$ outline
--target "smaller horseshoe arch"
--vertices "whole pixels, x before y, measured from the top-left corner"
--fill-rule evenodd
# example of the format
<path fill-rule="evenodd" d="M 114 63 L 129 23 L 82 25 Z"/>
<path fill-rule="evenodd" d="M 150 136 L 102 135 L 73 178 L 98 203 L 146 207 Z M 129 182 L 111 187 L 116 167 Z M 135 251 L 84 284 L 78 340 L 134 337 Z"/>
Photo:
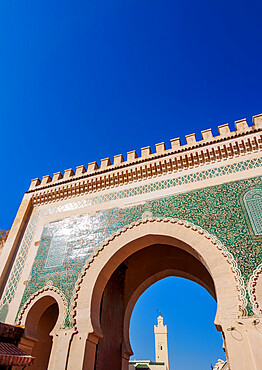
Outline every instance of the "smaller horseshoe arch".
<path fill-rule="evenodd" d="M 20 346 L 34 357 L 35 357 L 35 361 L 32 367 L 32 370 L 36 369 L 47 370 L 52 347 L 52 337 L 56 331 L 60 328 L 64 320 L 65 310 L 65 306 L 63 298 L 60 294 L 55 291 L 50 289 L 46 289 L 38 292 L 26 303 L 20 315 L 19 323 L 25 327 L 25 333 L 22 339 Z"/>
<path fill-rule="evenodd" d="M 214 240 L 210 235 L 193 225 L 179 220 L 162 220 L 144 220 L 120 232 L 109 241 L 97 254 L 89 264 L 80 281 L 77 294 L 75 313 L 76 326 L 79 331 L 89 333 L 90 342 L 99 344 L 96 350 L 87 349 L 83 368 L 90 370 L 103 368 L 103 363 L 110 360 L 116 370 L 127 369 L 129 356 L 133 353 L 130 346 L 128 332 L 130 319 L 133 308 L 140 295 L 151 285 L 162 278 L 173 275 L 188 278 L 199 283 L 209 291 L 212 296 L 216 298 L 218 306 L 215 323 L 219 328 L 224 321 L 241 315 L 240 310 L 242 303 L 240 296 L 240 284 L 234 267 L 231 263 L 229 256 Z M 115 322 L 118 326 L 106 328 L 103 317 L 107 320 L 105 312 L 109 309 L 115 310 Z M 118 352 L 112 360 L 112 348 L 105 343 L 117 343 Z M 121 337 L 115 336 L 109 337 L 114 332 L 121 332 Z M 115 307 L 112 302 L 117 302 Z M 114 296 L 113 292 L 118 292 Z"/>

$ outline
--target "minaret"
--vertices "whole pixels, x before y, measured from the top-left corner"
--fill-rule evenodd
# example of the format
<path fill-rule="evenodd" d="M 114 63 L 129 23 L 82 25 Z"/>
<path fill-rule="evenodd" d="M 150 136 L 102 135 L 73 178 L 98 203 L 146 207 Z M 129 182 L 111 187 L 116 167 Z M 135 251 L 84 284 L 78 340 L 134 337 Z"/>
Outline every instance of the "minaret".
<path fill-rule="evenodd" d="M 167 333 L 167 326 L 163 324 L 163 318 L 160 313 L 157 319 L 158 323 L 157 325 L 154 325 L 155 341 L 155 361 L 158 362 L 164 362 L 166 366 L 166 370 L 169 370 L 168 350 Z"/>

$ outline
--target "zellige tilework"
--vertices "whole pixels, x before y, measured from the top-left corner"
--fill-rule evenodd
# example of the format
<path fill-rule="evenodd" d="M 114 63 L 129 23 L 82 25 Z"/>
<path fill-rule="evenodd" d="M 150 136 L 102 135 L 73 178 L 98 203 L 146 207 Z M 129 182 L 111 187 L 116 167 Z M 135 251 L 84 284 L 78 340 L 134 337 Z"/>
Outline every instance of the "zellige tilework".
<path fill-rule="evenodd" d="M 201 227 L 219 238 L 232 254 L 236 260 L 245 280 L 251 275 L 253 270 L 262 259 L 261 252 L 261 237 L 254 238 L 254 233 L 243 208 L 243 194 L 253 188 L 262 188 L 261 177 L 253 179 L 239 181 L 168 197 L 149 201 L 144 204 L 123 209 L 115 208 L 103 211 L 93 216 L 85 215 L 51 223 L 44 227 L 37 255 L 32 269 L 31 276 L 26 287 L 21 303 L 20 308 L 33 293 L 45 286 L 47 281 L 63 292 L 68 302 L 68 314 L 66 325 L 70 326 L 70 302 L 75 283 L 80 272 L 90 255 L 109 237 L 123 227 L 141 218 L 144 212 L 151 212 L 154 217 L 174 217 L 187 220 Z M 18 255 L 5 291 L 0 310 L 0 319 L 4 318 L 8 310 L 8 305 L 14 296 L 39 218 L 44 215 L 57 213 L 68 210 L 77 209 L 90 205 L 146 193 L 212 178 L 248 169 L 262 166 L 262 159 L 258 158 L 234 164 L 186 175 L 172 179 L 159 181 L 129 189 L 117 191 L 107 194 L 101 194 L 92 198 L 88 198 L 62 205 L 54 204 L 48 208 L 44 208 L 34 211 L 23 238 Z M 249 314 L 252 314 L 252 310 L 249 306 Z"/>

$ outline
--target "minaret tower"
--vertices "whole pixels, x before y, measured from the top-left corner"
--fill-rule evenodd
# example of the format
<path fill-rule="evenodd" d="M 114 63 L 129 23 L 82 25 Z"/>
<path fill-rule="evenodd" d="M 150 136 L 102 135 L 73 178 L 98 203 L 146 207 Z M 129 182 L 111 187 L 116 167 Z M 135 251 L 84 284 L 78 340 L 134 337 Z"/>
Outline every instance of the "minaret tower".
<path fill-rule="evenodd" d="M 167 333 L 167 326 L 163 324 L 163 318 L 160 313 L 157 319 L 158 323 L 159 324 L 155 325 L 154 324 L 155 344 L 155 361 L 158 362 L 164 362 L 166 366 L 166 370 L 169 370 L 168 350 Z"/>

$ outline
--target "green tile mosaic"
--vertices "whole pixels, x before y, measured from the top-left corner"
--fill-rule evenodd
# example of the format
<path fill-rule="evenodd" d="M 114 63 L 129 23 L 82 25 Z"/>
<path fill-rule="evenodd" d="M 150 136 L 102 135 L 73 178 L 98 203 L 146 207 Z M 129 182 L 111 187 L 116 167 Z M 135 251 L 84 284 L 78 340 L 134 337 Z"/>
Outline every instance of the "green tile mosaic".
<path fill-rule="evenodd" d="M 174 217 L 189 221 L 199 226 L 218 237 L 233 255 L 237 262 L 245 280 L 251 275 L 253 270 L 261 261 L 261 237 L 254 238 L 254 234 L 250 231 L 250 225 L 243 211 L 242 198 L 244 193 L 253 188 L 262 188 L 261 178 L 256 178 L 230 183 L 146 202 L 145 204 L 122 209 L 115 208 L 104 211 L 92 216 L 84 215 L 57 222 L 51 223 L 44 228 L 35 262 L 21 302 L 20 309 L 29 297 L 44 286 L 48 281 L 63 292 L 68 302 L 69 307 L 75 283 L 80 272 L 90 255 L 98 247 L 109 237 L 122 227 L 140 219 L 145 211 L 150 211 L 156 217 Z M 189 183 L 213 178 L 248 169 L 262 166 L 262 157 L 234 164 L 186 175 L 173 179 L 156 182 L 152 184 L 141 185 L 134 188 L 116 191 L 109 194 L 100 194 L 92 198 L 88 198 L 62 205 L 54 205 L 34 212 L 28 225 L 15 263 L 4 294 L 0 310 L 7 312 L 6 306 L 11 302 L 15 293 L 39 218 L 44 215 L 58 213 L 63 211 L 81 208 L 85 206 L 123 198 Z M 55 245 L 59 248 L 59 230 L 64 229 L 69 234 L 60 236 L 64 240 L 64 244 L 61 248 L 59 257 L 56 262 L 51 253 L 50 246 Z M 68 315 L 66 324 L 70 326 L 70 315 Z M 249 312 L 253 314 L 250 307 Z"/>
<path fill-rule="evenodd" d="M 21 307 L 32 294 L 43 287 L 50 279 L 53 285 L 62 291 L 66 296 L 69 305 L 77 278 L 89 256 L 112 235 L 125 226 L 141 219 L 144 212 L 151 212 L 153 217 L 174 217 L 189 221 L 201 227 L 217 237 L 227 248 L 237 261 L 246 284 L 253 270 L 262 260 L 261 244 L 262 240 L 254 239 L 249 229 L 243 210 L 241 199 L 246 192 L 253 188 L 262 187 L 261 177 L 252 179 L 224 184 L 174 196 L 148 201 L 144 204 L 125 208 L 114 208 L 101 212 L 92 216 L 86 215 L 75 217 L 52 223 L 44 228 L 38 252 L 32 272 L 31 278 L 27 286 L 21 303 Z M 58 231 L 66 230 L 67 240 L 67 253 L 63 266 L 46 270 L 45 264 L 53 235 Z M 67 320 L 67 325 L 70 325 L 69 308 Z M 252 315 L 252 308 L 248 306 L 248 312 Z"/>

